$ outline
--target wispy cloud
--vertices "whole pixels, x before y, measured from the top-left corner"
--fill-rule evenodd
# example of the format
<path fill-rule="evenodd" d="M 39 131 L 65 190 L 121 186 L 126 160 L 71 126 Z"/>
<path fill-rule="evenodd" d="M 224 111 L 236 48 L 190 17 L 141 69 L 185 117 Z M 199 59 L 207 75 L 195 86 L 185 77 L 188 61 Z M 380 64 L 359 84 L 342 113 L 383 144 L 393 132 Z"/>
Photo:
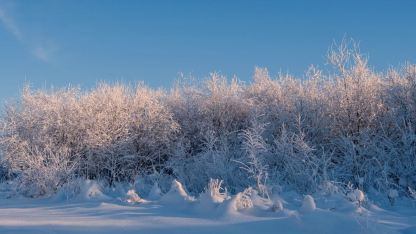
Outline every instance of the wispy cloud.
<path fill-rule="evenodd" d="M 0 0 L 0 20 L 6 27 L 17 39 L 20 43 L 24 45 L 31 54 L 42 60 L 46 62 L 52 62 L 56 51 L 56 43 L 52 40 L 45 40 L 45 37 L 39 37 L 39 35 L 34 36 L 27 32 L 23 33 L 24 31 L 22 25 L 17 23 L 12 16 L 13 10 L 11 10 L 15 7 L 5 7 L 4 2 Z"/>
<path fill-rule="evenodd" d="M 22 36 L 19 29 L 12 19 L 6 14 L 5 10 L 0 7 L 0 18 L 1 20 L 10 31 L 16 36 L 19 41 L 22 41 Z"/>
<path fill-rule="evenodd" d="M 51 62 L 53 56 L 55 52 L 55 51 L 54 47 L 51 46 L 46 48 L 46 47 L 41 46 L 37 46 L 31 50 L 31 53 L 40 59 L 46 62 Z"/>

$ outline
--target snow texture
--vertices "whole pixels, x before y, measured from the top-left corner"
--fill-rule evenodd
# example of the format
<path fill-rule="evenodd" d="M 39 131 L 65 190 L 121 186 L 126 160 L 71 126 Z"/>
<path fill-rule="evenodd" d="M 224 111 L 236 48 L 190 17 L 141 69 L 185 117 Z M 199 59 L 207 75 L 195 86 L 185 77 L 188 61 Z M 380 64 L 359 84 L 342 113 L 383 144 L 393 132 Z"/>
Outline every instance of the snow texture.
<path fill-rule="evenodd" d="M 393 199 L 398 197 L 399 195 L 398 191 L 395 189 L 390 189 L 388 195 L 388 197 Z"/>
<path fill-rule="evenodd" d="M 347 194 L 347 198 L 352 202 L 358 201 L 357 200 L 357 198 L 355 193 L 354 192 L 350 192 Z"/>
<path fill-rule="evenodd" d="M 92 201 L 90 200 L 97 201 L 104 201 L 111 200 L 111 197 L 109 197 L 103 194 L 99 187 L 99 186 L 96 181 L 90 180 L 86 180 L 84 181 L 83 181 L 81 186 L 80 193 L 76 198 L 76 201 L 79 202 Z"/>
<path fill-rule="evenodd" d="M 315 211 L 316 207 L 315 201 L 314 200 L 312 196 L 308 195 L 307 194 L 304 198 L 302 205 L 302 206 L 299 211 L 300 213 L 307 214 L 312 212 Z"/>
<path fill-rule="evenodd" d="M 127 196 L 128 196 L 131 198 L 127 200 L 128 202 L 133 204 L 137 204 L 141 203 L 141 200 L 139 196 L 138 196 L 134 190 L 135 189 L 132 189 L 127 192 Z"/>
<path fill-rule="evenodd" d="M 362 191 L 358 189 L 356 189 L 354 190 L 354 194 L 355 196 L 357 201 L 362 202 L 364 199 L 364 195 Z"/>
<path fill-rule="evenodd" d="M 159 204 L 170 205 L 180 205 L 187 201 L 191 201 L 195 200 L 192 197 L 188 196 L 184 189 L 183 190 L 182 184 L 177 181 L 178 180 L 173 180 L 172 183 L 170 191 L 161 197 L 161 198 L 158 202 Z"/>
<path fill-rule="evenodd" d="M 272 206 L 271 208 L 270 206 L 270 211 L 274 212 L 278 212 L 283 210 L 283 206 L 281 202 L 279 201 L 275 201 L 275 202 Z"/>
<path fill-rule="evenodd" d="M 213 203 L 218 207 L 207 211 L 203 211 L 198 199 L 179 209 L 171 204 L 163 205 L 157 202 L 145 202 L 132 206 L 113 198 L 105 202 L 94 199 L 85 199 L 85 194 L 97 194 L 95 182 L 84 183 L 83 193 L 78 195 L 84 199 L 59 201 L 49 198 L 30 199 L 16 196 L 6 200 L 7 194 L 0 192 L 0 233 L 4 234 L 15 233 L 87 233 L 100 233 L 104 234 L 121 233 L 148 233 L 152 234 L 179 233 L 214 233 L 218 234 L 233 233 L 298 233 L 302 234 L 313 233 L 327 234 L 336 233 L 344 234 L 359 233 L 410 234 L 416 232 L 416 210 L 407 206 L 378 206 L 373 204 L 359 208 L 338 194 L 332 196 L 317 194 L 305 196 L 303 204 L 299 201 L 300 195 L 293 192 L 281 194 L 277 199 L 281 204 L 285 204 L 285 209 L 275 212 L 270 212 L 268 208 L 274 203 L 270 200 L 262 198 L 253 192 L 251 196 L 253 207 L 246 207 L 242 209 L 237 209 L 237 201 L 240 196 L 232 196 L 220 203 Z M 313 212 L 297 212 L 302 205 L 301 209 L 316 210 Z M 175 181 L 175 189 L 180 188 Z"/>
<path fill-rule="evenodd" d="M 255 67 L 252 82 L 246 85 L 237 78 L 230 81 L 216 72 L 201 80 L 181 76 L 171 91 L 153 90 L 140 82 L 136 85 L 100 82 L 90 90 L 84 90 L 79 86 L 34 90 L 27 83 L 17 97 L 4 103 L 0 118 L 0 233 L 180 233 L 401 233 L 415 233 L 416 133 L 414 124 L 416 117 L 416 65 L 407 63 L 397 69 L 393 68 L 383 72 L 377 72 L 368 66 L 368 56 L 359 52 L 359 45 L 353 41 L 345 41 L 331 46 L 325 59 L 334 68 L 326 74 L 311 65 L 303 80 L 280 73 L 276 79 L 270 76 L 267 69 Z M 81 181 L 85 178 L 94 178 L 98 181 Z"/>
<path fill-rule="evenodd" d="M 162 196 L 163 195 L 160 188 L 159 187 L 157 182 L 155 182 L 149 193 L 147 197 L 147 200 L 152 200 L 152 201 L 160 199 Z"/>

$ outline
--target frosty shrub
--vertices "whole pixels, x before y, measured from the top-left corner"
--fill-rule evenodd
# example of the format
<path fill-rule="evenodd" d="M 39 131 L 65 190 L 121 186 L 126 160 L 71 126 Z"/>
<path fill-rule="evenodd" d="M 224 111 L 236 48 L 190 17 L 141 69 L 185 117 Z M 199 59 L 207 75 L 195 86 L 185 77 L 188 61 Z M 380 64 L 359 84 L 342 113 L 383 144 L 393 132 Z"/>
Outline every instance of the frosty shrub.
<path fill-rule="evenodd" d="M 265 162 L 265 155 L 268 151 L 266 143 L 261 136 L 267 124 L 263 124 L 259 121 L 260 117 L 256 110 L 252 115 L 251 126 L 247 130 L 243 130 L 241 136 L 243 139 L 242 144 L 242 148 L 244 151 L 244 157 L 239 161 L 235 161 L 243 165 L 241 168 L 245 170 L 248 174 L 248 178 L 254 179 L 256 187 L 254 188 L 264 197 L 269 196 L 267 189 L 265 185 L 267 181 L 268 175 L 268 166 Z"/>
<path fill-rule="evenodd" d="M 42 195 L 50 195 L 56 192 L 70 180 L 74 177 L 74 172 L 78 165 L 77 157 L 70 157 L 68 150 L 62 149 L 59 151 L 53 151 L 49 148 L 44 149 L 40 149 L 36 147 L 35 149 L 29 150 L 22 155 L 25 158 L 20 162 L 19 166 L 25 169 L 17 175 L 14 191 L 20 190 L 23 191 L 26 196 L 35 197 Z M 73 161 L 69 161 L 73 158 Z"/>
<path fill-rule="evenodd" d="M 278 174 L 281 179 L 281 183 L 291 187 L 298 191 L 312 191 L 317 188 L 318 184 L 319 184 L 317 176 L 319 165 L 319 160 L 314 154 L 314 149 L 309 146 L 304 140 L 305 136 L 303 132 L 293 133 L 287 132 L 285 126 L 282 126 L 281 134 L 274 140 L 273 151 L 274 156 L 271 162 L 273 174 Z"/>
<path fill-rule="evenodd" d="M 215 180 L 211 178 L 209 183 L 205 190 L 206 193 L 212 197 L 218 197 L 224 199 L 228 197 L 227 192 L 227 188 L 222 188 L 221 185 L 223 181 L 218 181 L 220 180 L 216 179 Z M 221 190 L 224 190 L 223 194 L 222 192 L 221 194 Z"/>
<path fill-rule="evenodd" d="M 4 105 L 4 109 L 1 118 L 2 129 L 0 141 L 2 167 L 7 169 L 8 175 L 18 180 L 15 191 L 21 190 L 31 196 L 38 196 L 55 191 L 70 179 L 76 177 L 96 179 L 105 179 L 111 187 L 114 182 L 131 180 L 136 174 L 152 172 L 155 165 L 160 170 L 170 151 L 170 146 L 179 126 L 172 118 L 172 114 L 161 100 L 164 95 L 162 91 L 154 91 L 140 84 L 134 86 L 116 83 L 112 85 L 105 83 L 98 83 L 96 88 L 82 93 L 79 87 L 71 87 L 60 89 L 51 88 L 33 91 L 28 84 L 23 89 L 19 99 L 12 99 Z"/>
<path fill-rule="evenodd" d="M 0 118 L 0 180 L 13 180 L 12 194 L 19 192 L 32 197 L 52 194 L 64 186 L 74 187 L 75 181 L 82 179 L 99 180 L 111 187 L 120 182 L 134 183 L 140 196 L 146 196 L 156 181 L 162 192 L 168 192 L 172 181 L 176 178 L 191 195 L 201 194 L 210 178 L 217 178 L 233 194 L 238 194 L 250 186 L 265 196 L 285 190 L 294 190 L 306 194 L 324 190 L 331 194 L 336 193 L 333 185 L 342 190 L 343 185 L 350 184 L 366 193 L 372 191 L 386 198 L 390 189 L 396 189 L 404 197 L 411 198 L 416 188 L 416 65 L 408 63 L 379 73 L 368 67 L 368 55 L 360 52 L 359 45 L 352 40 L 343 40 L 329 48 L 327 56 L 328 72 L 324 73 L 312 65 L 301 79 L 282 73 L 272 78 L 267 69 L 255 67 L 252 81 L 246 84 L 235 77 L 230 80 L 218 73 L 211 73 L 208 77 L 201 79 L 180 75 L 170 91 L 150 89 L 141 83 L 131 84 L 101 82 L 89 90 L 83 90 L 78 86 L 34 90 L 26 84 L 19 96 L 4 103 Z"/>
<path fill-rule="evenodd" d="M 132 189 L 127 192 L 127 197 L 128 195 L 130 199 L 127 199 L 128 202 L 132 204 L 139 204 L 141 199 L 140 198 L 136 193 L 134 190 L 135 189 Z"/>
<path fill-rule="evenodd" d="M 235 198 L 236 200 L 236 208 L 238 209 L 242 209 L 248 207 L 248 208 L 253 207 L 253 203 L 250 197 L 252 194 L 252 188 L 250 187 L 248 188 L 247 188 L 242 192 L 238 193 Z"/>

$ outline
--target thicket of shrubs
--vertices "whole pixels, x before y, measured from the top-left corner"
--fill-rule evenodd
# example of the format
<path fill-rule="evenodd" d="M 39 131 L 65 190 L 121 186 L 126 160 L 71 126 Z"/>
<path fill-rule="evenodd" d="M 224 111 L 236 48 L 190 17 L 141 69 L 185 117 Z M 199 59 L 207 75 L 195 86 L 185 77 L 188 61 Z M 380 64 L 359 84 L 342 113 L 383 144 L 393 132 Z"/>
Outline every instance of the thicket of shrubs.
<path fill-rule="evenodd" d="M 312 65 L 302 80 L 281 73 L 276 79 L 269 76 L 267 69 L 255 67 L 253 83 L 245 84 L 236 78 L 229 81 L 215 72 L 208 78 L 197 80 L 190 77 L 181 76 L 170 91 L 150 89 L 141 83 L 134 85 L 119 83 L 99 83 L 92 90 L 82 91 L 79 86 L 33 90 L 27 84 L 17 99 L 12 99 L 5 103 L 1 117 L 0 150 L 2 179 L 13 181 L 13 192 L 21 192 L 31 197 L 52 194 L 60 188 L 80 178 L 104 181 L 110 187 L 120 182 L 127 182 L 141 186 L 145 190 L 150 190 L 152 182 L 157 181 L 163 190 L 168 191 L 171 179 L 179 180 L 189 192 L 200 193 L 211 178 L 223 180 L 223 185 L 233 194 L 251 186 L 264 194 L 293 189 L 304 194 L 326 188 L 330 182 L 351 183 L 367 192 L 376 191 L 386 194 L 391 188 L 398 189 L 403 195 L 416 186 L 416 65 L 406 64 L 397 69 L 391 67 L 385 72 L 376 72 L 367 66 L 367 57 L 359 52 L 354 42 L 349 43 L 343 42 L 329 51 L 327 59 L 333 69 L 326 75 Z"/>

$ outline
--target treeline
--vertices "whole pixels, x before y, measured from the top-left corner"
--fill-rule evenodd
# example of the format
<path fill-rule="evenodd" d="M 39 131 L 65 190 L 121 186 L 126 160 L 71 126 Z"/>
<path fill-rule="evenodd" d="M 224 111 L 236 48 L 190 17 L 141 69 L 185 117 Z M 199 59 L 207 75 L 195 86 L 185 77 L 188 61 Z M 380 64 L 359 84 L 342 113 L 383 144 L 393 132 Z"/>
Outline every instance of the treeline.
<path fill-rule="evenodd" d="M 326 75 L 312 65 L 301 80 L 281 73 L 277 78 L 271 78 L 265 68 L 255 68 L 252 83 L 246 84 L 235 78 L 230 81 L 216 73 L 205 79 L 197 79 L 181 76 L 170 91 L 150 89 L 141 83 L 135 85 L 120 83 L 98 83 L 96 87 L 84 92 L 79 86 L 33 90 L 27 84 L 18 98 L 5 102 L 1 116 L 0 148 L 1 166 L 1 179 L 13 181 L 13 192 L 20 192 L 32 197 L 50 194 L 78 179 L 93 179 L 105 182 L 108 186 L 113 187 L 120 182 L 139 184 L 145 191 L 156 179 L 162 187 L 173 179 L 180 181 L 190 193 L 202 192 L 210 178 L 223 180 L 224 186 L 233 193 L 241 191 L 251 185 L 264 194 L 292 189 L 303 193 L 330 188 L 329 183 L 350 183 L 368 192 L 386 193 L 393 188 L 404 194 L 415 188 L 416 178 L 416 131 L 413 125 L 416 120 L 416 65 L 406 64 L 397 69 L 391 68 L 384 72 L 376 72 L 367 66 L 367 57 L 359 52 L 354 42 L 348 43 L 344 42 L 328 51 L 327 62 L 334 68 Z"/>

